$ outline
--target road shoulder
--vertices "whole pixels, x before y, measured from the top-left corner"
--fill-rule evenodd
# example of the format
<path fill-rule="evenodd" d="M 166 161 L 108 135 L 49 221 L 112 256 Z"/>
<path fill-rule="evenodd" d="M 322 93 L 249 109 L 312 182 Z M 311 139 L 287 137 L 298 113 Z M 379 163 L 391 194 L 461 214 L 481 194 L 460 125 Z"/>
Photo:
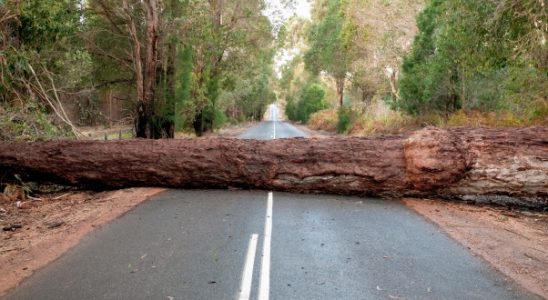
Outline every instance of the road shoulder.
<path fill-rule="evenodd" d="M 403 199 L 405 204 L 432 222 L 436 224 L 450 236 L 466 247 L 474 254 L 480 256 L 501 272 L 528 290 L 548 300 L 548 213 L 511 211 L 503 208 L 484 207 L 461 203 L 452 203 L 441 201 L 418 199 Z"/>
<path fill-rule="evenodd" d="M 62 193 L 58 195 L 48 195 L 34 201 L 26 201 L 24 206 L 20 204 L 18 209 L 16 202 L 0 202 L 1 213 L 0 218 L 2 227 L 0 249 L 0 297 L 16 286 L 23 280 L 30 276 L 36 271 L 58 258 L 64 253 L 78 244 L 82 237 L 104 224 L 119 217 L 139 204 L 164 190 L 160 188 L 132 188 L 120 190 L 96 193 L 90 192 L 80 192 Z"/>
<path fill-rule="evenodd" d="M 331 132 L 314 130 L 308 127 L 307 125 L 299 124 L 292 122 L 288 122 L 286 123 L 290 124 L 305 133 L 308 137 L 317 138 L 323 138 L 331 136 L 335 136 L 337 134 Z"/>

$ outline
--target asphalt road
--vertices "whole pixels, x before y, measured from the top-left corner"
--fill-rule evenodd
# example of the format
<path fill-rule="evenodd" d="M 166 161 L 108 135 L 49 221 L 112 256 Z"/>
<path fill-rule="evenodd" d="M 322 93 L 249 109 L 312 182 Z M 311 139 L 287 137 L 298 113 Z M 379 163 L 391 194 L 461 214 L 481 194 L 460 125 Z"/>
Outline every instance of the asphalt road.
<path fill-rule="evenodd" d="M 284 122 L 272 121 L 265 121 L 251 128 L 241 135 L 240 138 L 245 139 L 250 139 L 269 140 L 275 138 L 285 138 L 302 137 L 306 137 L 305 133 L 293 126 L 289 124 Z"/>
<path fill-rule="evenodd" d="M 142 204 L 122 217 L 86 236 L 81 243 L 58 260 L 37 273 L 5 298 L 10 299 L 288 299 L 536 299 L 444 234 L 434 225 L 396 201 L 323 195 L 301 195 L 264 191 L 172 190 L 161 194 Z M 276 126 L 276 138 L 305 135 L 287 123 L 269 121 L 249 130 L 241 138 L 272 138 Z M 270 107 L 270 119 L 276 120 L 277 110 Z"/>

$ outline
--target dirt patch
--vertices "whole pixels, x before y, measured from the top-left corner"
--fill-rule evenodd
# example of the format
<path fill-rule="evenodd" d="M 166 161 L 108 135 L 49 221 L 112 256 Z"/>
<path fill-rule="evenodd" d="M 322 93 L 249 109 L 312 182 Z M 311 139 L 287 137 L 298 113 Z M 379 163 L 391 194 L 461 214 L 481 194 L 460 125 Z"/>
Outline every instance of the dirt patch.
<path fill-rule="evenodd" d="M 451 236 L 473 252 L 487 261 L 504 274 L 532 292 L 548 299 L 548 213 L 520 211 L 477 206 L 461 203 L 454 203 L 417 199 L 403 199 L 408 206 L 438 225 Z"/>
<path fill-rule="evenodd" d="M 233 125 L 229 125 L 222 128 L 212 133 L 205 134 L 207 135 L 205 136 L 219 137 L 236 138 L 245 132 L 252 127 L 257 125 L 260 123 L 254 122 L 244 122 L 246 123 L 242 123 Z"/>
<path fill-rule="evenodd" d="M 220 137 L 227 138 L 236 138 L 252 127 L 258 125 L 258 122 L 245 122 L 243 123 L 228 125 L 223 127 L 212 132 L 205 132 L 203 135 L 204 139 L 205 137 L 216 138 Z M 186 131 L 184 132 L 175 132 L 175 139 L 181 139 L 196 138 L 195 132 Z"/>
<path fill-rule="evenodd" d="M 106 128 L 101 126 L 89 127 L 79 127 L 78 130 L 83 134 L 86 139 L 101 140 L 105 139 L 105 138 L 109 140 L 116 139 L 124 138 L 125 139 L 133 137 L 133 128 L 131 125 L 123 124 L 119 124 Z"/>
<path fill-rule="evenodd" d="M 18 285 L 21 280 L 30 276 L 37 270 L 56 259 L 79 242 L 82 237 L 99 226 L 118 217 L 150 197 L 165 190 L 160 188 L 131 188 L 122 190 L 97 193 L 87 192 L 74 192 L 43 196 L 22 202 L 9 201 L 9 199 L 0 200 L 0 223 L 2 230 L 0 238 L 0 296 Z"/>

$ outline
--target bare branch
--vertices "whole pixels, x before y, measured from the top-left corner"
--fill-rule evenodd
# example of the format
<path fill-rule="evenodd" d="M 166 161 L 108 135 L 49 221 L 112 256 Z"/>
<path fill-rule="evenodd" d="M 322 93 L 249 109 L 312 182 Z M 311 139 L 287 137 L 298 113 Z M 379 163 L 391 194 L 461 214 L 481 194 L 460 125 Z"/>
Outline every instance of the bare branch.
<path fill-rule="evenodd" d="M 57 92 L 54 92 L 56 104 L 59 106 L 55 105 L 53 100 L 48 96 L 46 91 L 36 73 L 33 67 L 29 62 L 28 66 L 37 83 L 41 93 L 46 101 L 58 117 L 66 124 L 70 127 L 74 135 L 78 138 L 83 135 L 72 123 L 65 113 L 63 106 L 58 96 Z M 55 91 L 55 88 L 52 77 L 46 71 L 45 74 L 49 79 Z"/>

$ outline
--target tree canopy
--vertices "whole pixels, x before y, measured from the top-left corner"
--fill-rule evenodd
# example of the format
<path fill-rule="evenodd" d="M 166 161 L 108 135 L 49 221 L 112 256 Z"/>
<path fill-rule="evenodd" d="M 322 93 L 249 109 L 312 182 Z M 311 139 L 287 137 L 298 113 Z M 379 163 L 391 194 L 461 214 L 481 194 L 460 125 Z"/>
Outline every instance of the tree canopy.
<path fill-rule="evenodd" d="M 548 32 L 548 16 L 544 2 L 535 0 L 502 0 L 492 1 L 470 0 L 314 0 L 310 19 L 271 12 L 272 16 L 266 16 L 271 4 L 263 0 L 90 0 L 86 1 L 70 0 L 4 0 L 0 6 L 0 109 L 40 115 L 41 124 L 24 128 L 56 127 L 69 134 L 80 135 L 78 125 L 95 125 L 106 121 L 104 99 L 116 99 L 126 120 L 132 120 L 136 136 L 146 138 L 174 137 L 176 130 L 192 131 L 199 136 L 226 123 L 261 119 L 268 104 L 280 98 L 286 100 L 289 119 L 307 122 L 318 109 L 342 109 L 337 114 L 351 129 L 353 120 L 397 115 L 398 119 L 406 118 L 431 120 L 439 118 L 448 121 L 455 115 L 480 114 L 508 114 L 519 123 L 545 119 L 548 112 L 548 51 L 546 43 Z M 18 123 L 7 117 L 3 122 L 17 129 Z M 283 0 L 284 5 L 293 5 L 293 0 Z"/>
<path fill-rule="evenodd" d="M 547 82 L 546 37 L 546 26 L 542 25 L 538 27 L 533 24 L 542 24 L 540 17 L 545 9 L 535 1 L 502 1 L 498 3 L 469 0 L 449 1 L 435 0 L 418 16 L 417 21 L 420 31 L 414 42 L 412 53 L 405 58 L 400 86 L 402 98 L 398 107 L 413 114 L 421 114 L 433 111 L 448 115 L 459 109 L 490 111 L 504 109 L 511 109 L 518 112 L 523 108 L 531 108 L 536 101 L 546 101 Z"/>
<path fill-rule="evenodd" d="M 51 110 L 72 99 L 91 111 L 96 98 L 106 89 L 123 95 L 135 124 L 136 136 L 150 138 L 173 137 L 175 129 L 191 128 L 199 135 L 227 121 L 235 122 L 260 118 L 268 103 L 276 100 L 271 83 L 273 76 L 273 61 L 276 45 L 271 22 L 262 12 L 266 4 L 261 0 L 226 1 L 222 0 L 195 1 L 191 0 L 171 0 L 167 1 L 149 0 L 31 1 L 8 0 L 0 7 L 2 36 L 0 57 L 2 71 L 1 100 L 5 103 L 11 103 L 16 99 L 26 103 L 31 98 L 46 105 L 46 110 Z"/>
<path fill-rule="evenodd" d="M 326 92 L 326 102 L 334 108 L 348 106 L 338 113 L 339 117 L 351 115 L 368 123 L 368 119 L 387 118 L 389 107 L 397 120 L 418 119 L 417 123 L 437 122 L 438 116 L 447 122 L 455 115 L 488 114 L 495 115 L 504 114 L 522 124 L 545 120 L 548 113 L 548 71 L 547 67 L 548 53 L 546 42 L 548 31 L 548 16 L 544 3 L 533 0 L 509 0 L 491 1 L 469 0 L 390 0 L 314 0 L 312 20 L 299 22 L 301 26 L 294 25 L 295 20 L 288 21 L 286 34 L 297 40 L 291 29 L 298 28 L 297 32 L 306 37 L 300 51 L 282 70 L 279 84 L 282 94 L 291 105 L 296 105 L 302 93 L 302 87 L 314 82 L 322 85 Z"/>

